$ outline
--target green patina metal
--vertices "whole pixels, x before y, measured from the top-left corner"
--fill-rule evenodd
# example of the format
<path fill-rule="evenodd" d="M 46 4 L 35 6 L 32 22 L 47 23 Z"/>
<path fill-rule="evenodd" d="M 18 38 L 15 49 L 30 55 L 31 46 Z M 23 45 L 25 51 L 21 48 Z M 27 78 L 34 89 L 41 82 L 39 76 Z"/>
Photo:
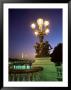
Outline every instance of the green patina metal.
<path fill-rule="evenodd" d="M 35 58 L 35 62 L 33 63 L 33 67 L 36 66 L 36 67 L 39 66 L 43 67 L 43 71 L 40 72 L 40 81 L 57 81 L 58 80 L 57 77 L 57 70 L 55 64 L 53 62 L 52 63 L 50 59 L 52 58 L 49 57 L 44 58 L 46 57 L 44 57 L 42 58 Z"/>

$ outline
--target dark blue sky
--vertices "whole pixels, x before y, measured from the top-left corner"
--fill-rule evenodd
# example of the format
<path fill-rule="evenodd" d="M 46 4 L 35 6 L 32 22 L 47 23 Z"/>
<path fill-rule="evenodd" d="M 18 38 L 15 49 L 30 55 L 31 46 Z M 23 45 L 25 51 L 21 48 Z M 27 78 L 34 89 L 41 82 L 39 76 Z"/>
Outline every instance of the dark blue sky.
<path fill-rule="evenodd" d="M 62 9 L 9 9 L 9 57 L 15 57 L 20 58 L 23 51 L 24 56 L 29 58 L 33 57 L 34 59 L 35 49 L 33 47 L 36 41 L 38 41 L 38 40 L 35 36 L 30 26 L 32 22 L 37 22 L 35 21 L 39 18 L 43 18 L 45 20 L 49 20 L 50 24 L 49 28 L 50 30 L 50 32 L 47 37 L 46 35 L 44 40 L 48 40 L 52 47 L 54 48 L 57 44 L 62 42 Z"/>

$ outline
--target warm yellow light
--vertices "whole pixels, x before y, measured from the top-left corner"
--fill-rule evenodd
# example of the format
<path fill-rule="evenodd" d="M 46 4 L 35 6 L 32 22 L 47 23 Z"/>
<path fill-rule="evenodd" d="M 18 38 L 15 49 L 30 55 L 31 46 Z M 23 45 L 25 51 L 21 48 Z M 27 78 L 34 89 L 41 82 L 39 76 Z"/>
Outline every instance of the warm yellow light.
<path fill-rule="evenodd" d="M 49 29 L 46 29 L 45 32 L 45 34 L 48 34 L 50 32 Z"/>
<path fill-rule="evenodd" d="M 43 25 L 43 20 L 44 19 L 40 18 L 38 19 L 37 20 L 37 24 L 39 25 Z"/>
<path fill-rule="evenodd" d="M 36 36 L 39 34 L 38 31 L 36 31 L 34 32 Z"/>
<path fill-rule="evenodd" d="M 34 29 L 35 29 L 36 26 L 34 22 L 32 25 L 31 23 L 31 28 Z"/>
<path fill-rule="evenodd" d="M 44 21 L 44 25 L 45 27 L 49 25 L 49 21 Z"/>
<path fill-rule="evenodd" d="M 23 52 L 22 54 L 22 60 L 23 58 Z"/>

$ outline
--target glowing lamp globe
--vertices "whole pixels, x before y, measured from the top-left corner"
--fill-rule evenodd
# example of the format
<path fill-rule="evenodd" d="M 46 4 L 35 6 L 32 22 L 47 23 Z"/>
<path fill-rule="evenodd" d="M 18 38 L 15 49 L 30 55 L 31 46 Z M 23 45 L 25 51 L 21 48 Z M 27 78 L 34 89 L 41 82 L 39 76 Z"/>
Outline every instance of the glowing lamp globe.
<path fill-rule="evenodd" d="M 34 33 L 37 37 L 39 33 L 38 32 L 38 31 L 35 31 Z"/>
<path fill-rule="evenodd" d="M 45 32 L 45 34 L 48 34 L 50 32 L 49 29 L 46 29 Z"/>
<path fill-rule="evenodd" d="M 44 19 L 41 18 L 37 19 L 37 24 L 40 25 L 38 26 L 43 25 L 43 20 Z"/>
<path fill-rule="evenodd" d="M 49 25 L 49 21 L 44 21 L 44 25 L 45 27 Z"/>
<path fill-rule="evenodd" d="M 34 29 L 35 29 L 36 26 L 34 22 L 32 25 L 31 23 L 31 28 Z"/>

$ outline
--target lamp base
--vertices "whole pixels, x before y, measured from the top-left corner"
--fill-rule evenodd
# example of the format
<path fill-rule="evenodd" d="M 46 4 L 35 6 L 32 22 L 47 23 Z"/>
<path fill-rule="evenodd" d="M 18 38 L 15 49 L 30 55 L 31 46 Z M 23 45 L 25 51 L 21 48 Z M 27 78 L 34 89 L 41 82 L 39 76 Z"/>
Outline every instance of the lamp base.
<path fill-rule="evenodd" d="M 35 61 L 32 65 L 32 67 L 43 67 L 43 71 L 40 72 L 40 80 L 38 81 L 57 81 L 57 71 L 54 63 L 52 62 L 51 61 L 51 57 L 44 57 L 40 58 L 35 58 Z"/>

